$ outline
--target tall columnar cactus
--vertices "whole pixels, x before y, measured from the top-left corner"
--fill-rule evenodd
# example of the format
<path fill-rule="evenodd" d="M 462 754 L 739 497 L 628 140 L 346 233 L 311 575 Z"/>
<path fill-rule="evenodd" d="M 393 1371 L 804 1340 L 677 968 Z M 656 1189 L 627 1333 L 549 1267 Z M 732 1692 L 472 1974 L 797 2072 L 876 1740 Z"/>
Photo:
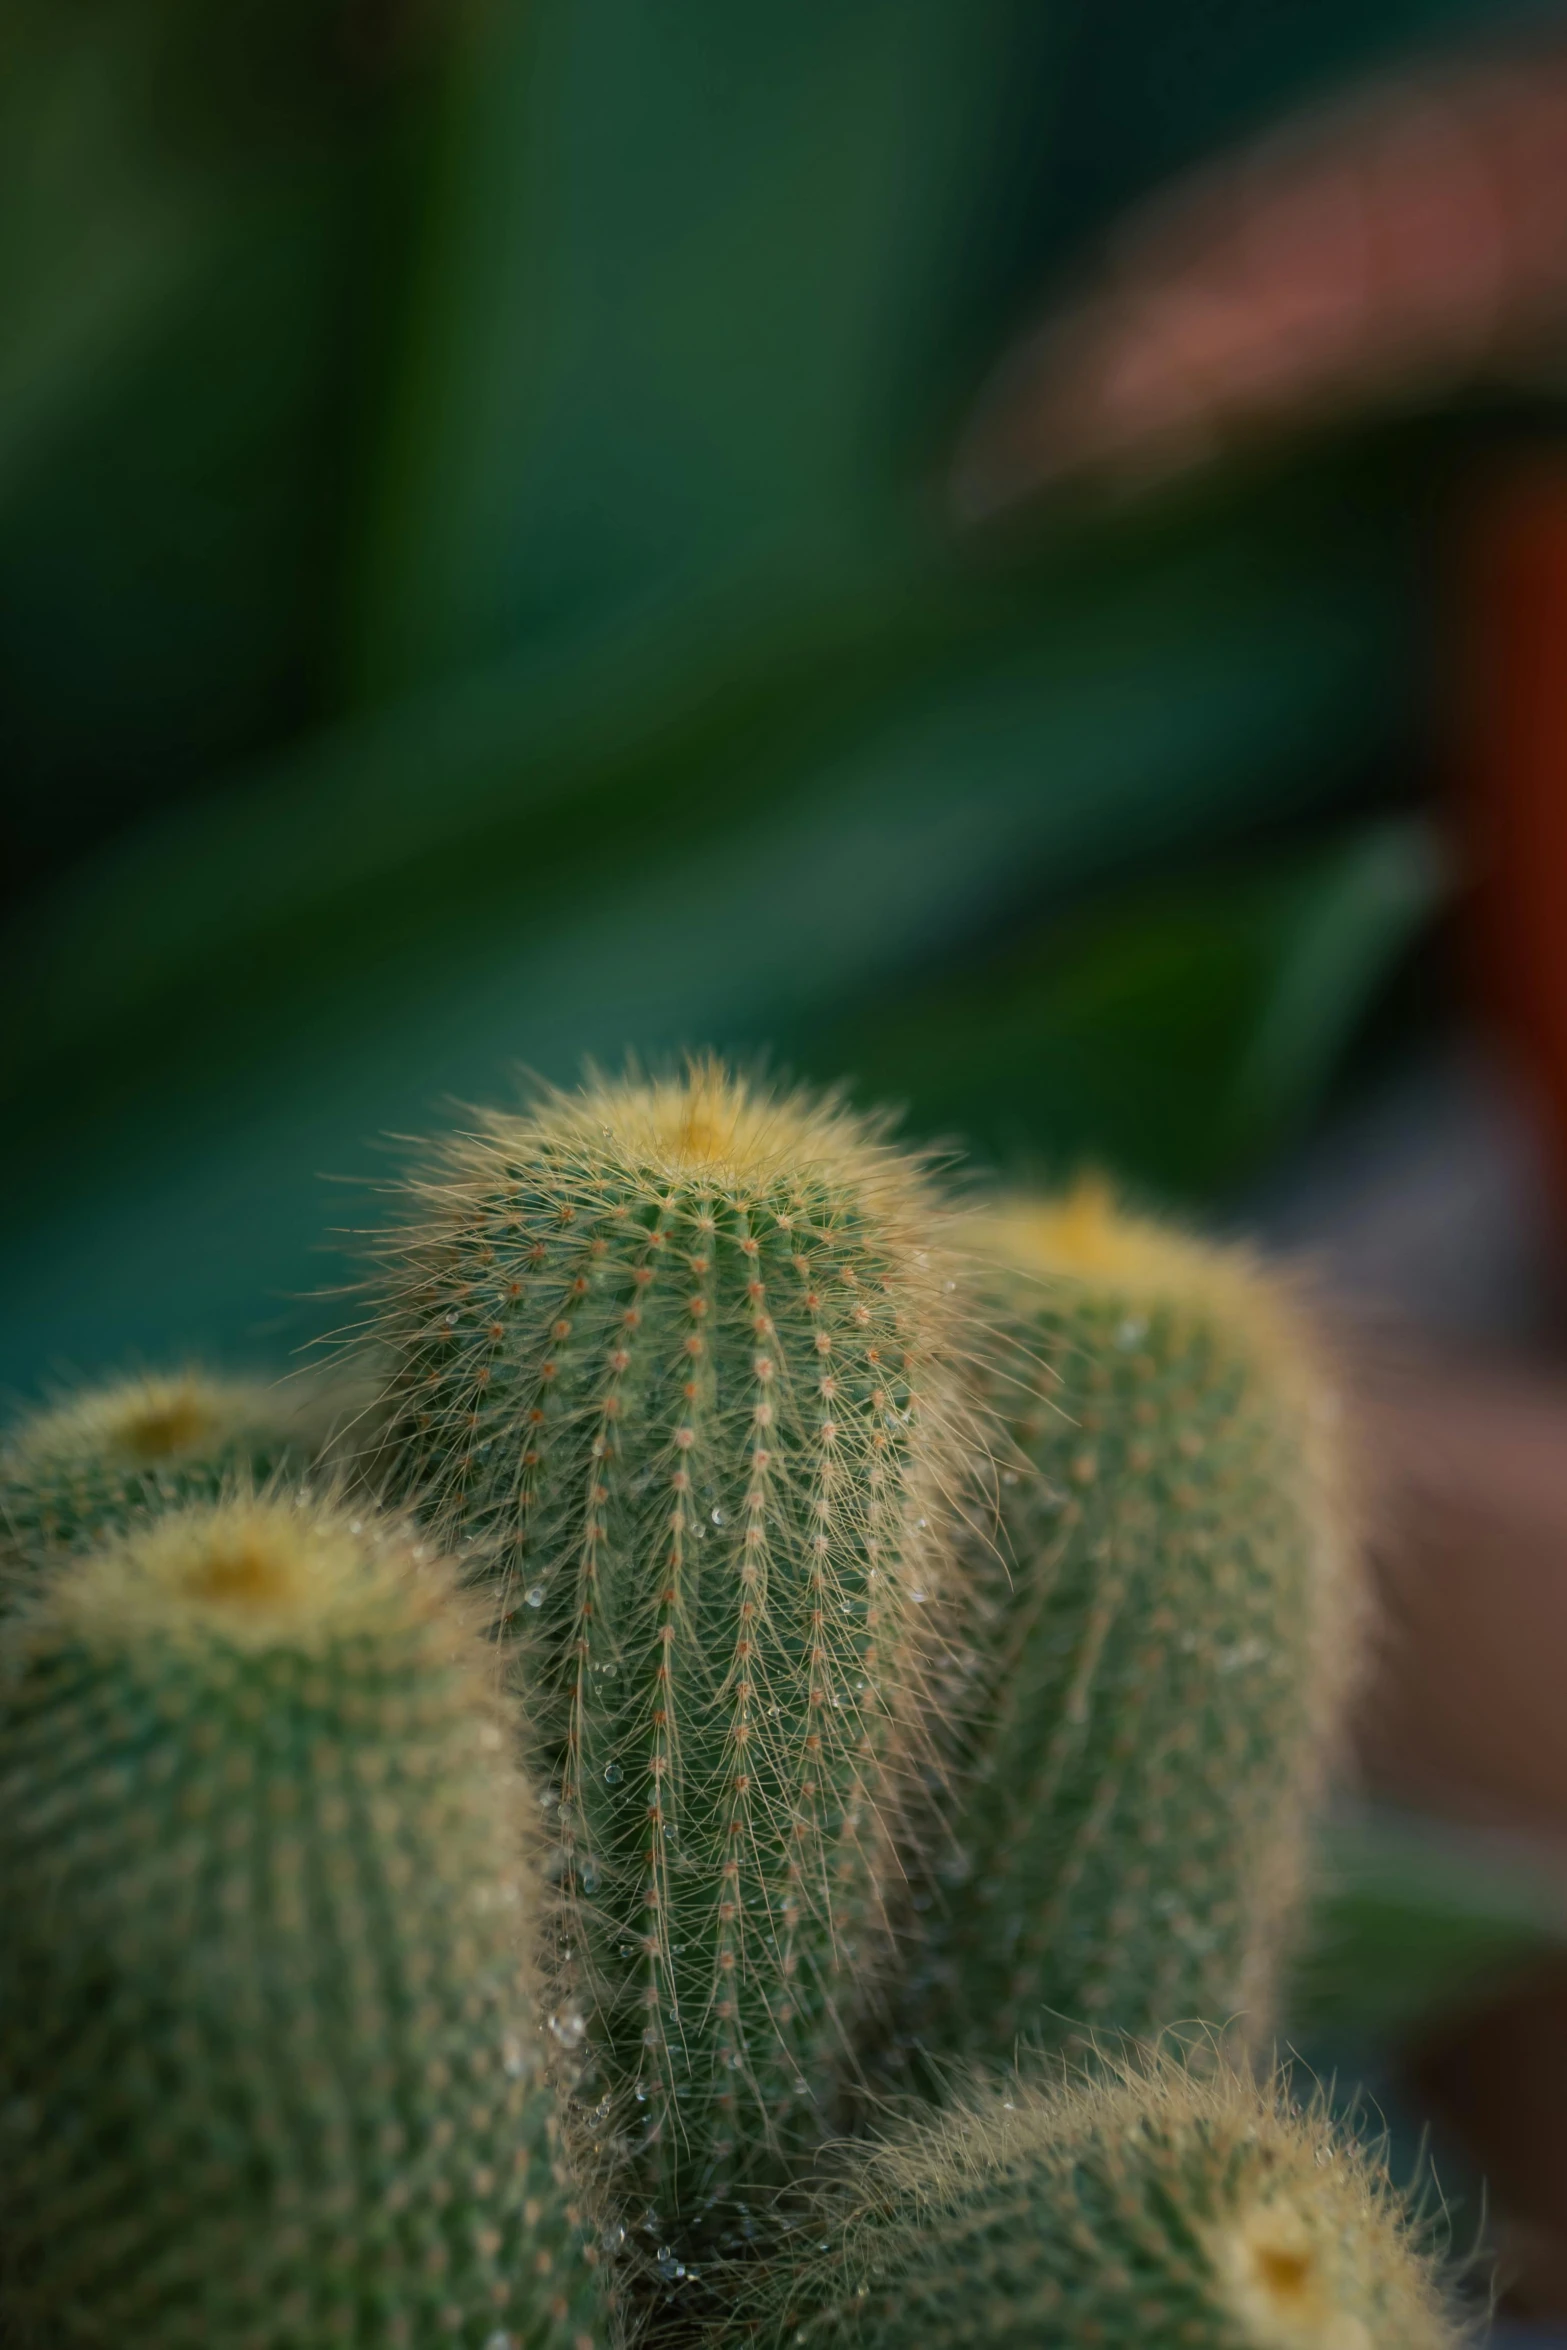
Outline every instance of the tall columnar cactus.
<path fill-rule="evenodd" d="M 780 2154 L 821 2134 L 887 1929 L 896 1820 L 922 1760 L 927 1602 L 943 1569 L 935 1522 L 953 1450 L 944 1329 L 953 1298 L 937 1253 L 940 1223 L 920 1171 L 835 1105 L 759 1093 L 709 1065 L 677 1083 L 603 1085 L 451 1140 L 412 1191 L 407 1228 L 389 1237 L 378 1336 L 398 1361 L 390 1456 L 445 1538 L 469 1541 L 519 1633 L 538 1752 L 555 1778 L 572 1980 L 596 2060 L 636 2143 L 621 2184 L 688 2226 L 779 2176 Z"/>
<path fill-rule="evenodd" d="M 524 1953 L 538 1905 L 488 1652 L 406 1534 L 317 1506 L 275 1499 L 188 1509 L 61 1567 L 0 1631 L 0 2302 L 7 2338 L 157 2350 L 422 2350 L 430 2343 L 602 2350 L 607 2327 L 562 2176 Z"/>
<path fill-rule="evenodd" d="M 278 1472 L 300 1473 L 313 1462 L 350 1406 L 344 1391 L 300 1379 L 274 1385 L 190 1373 L 130 1377 L 35 1411 L 0 1442 L 0 1560 L 33 1561 L 48 1553 L 82 1547 L 192 1500 L 215 1500 L 233 1485 L 256 1487 Z"/>
<path fill-rule="evenodd" d="M 842 2210 L 799 2259 L 743 2284 L 726 2340 L 780 2350 L 1041 2350 L 1044 2344 L 1112 2350 L 1458 2350 L 1437 2267 L 1377 2161 L 1313 2112 L 1297 2111 L 1279 2086 L 1262 2089 L 1225 2068 L 1198 2078 L 1159 2062 L 1095 2083 L 1013 2081 L 861 2157 Z"/>
<path fill-rule="evenodd" d="M 1318 1372 L 1312 1338 L 1287 1296 L 1244 1257 L 1118 1214 L 1101 1191 L 1087 1186 L 1064 1201 L 997 1212 L 973 1232 L 993 1338 L 980 1352 L 980 1378 L 999 1421 L 1000 1533 L 972 1544 L 980 1598 L 957 1822 L 963 1877 L 932 1937 L 932 1973 L 915 1988 L 913 2026 L 929 2045 L 1005 2061 L 1019 2036 L 1068 2044 L 1079 2031 L 1150 2035 L 1181 2020 L 1264 2030 L 1279 1936 L 1299 1887 L 1306 1828 L 1360 1634 L 1360 1602 L 1345 1535 L 1330 1393 Z"/>

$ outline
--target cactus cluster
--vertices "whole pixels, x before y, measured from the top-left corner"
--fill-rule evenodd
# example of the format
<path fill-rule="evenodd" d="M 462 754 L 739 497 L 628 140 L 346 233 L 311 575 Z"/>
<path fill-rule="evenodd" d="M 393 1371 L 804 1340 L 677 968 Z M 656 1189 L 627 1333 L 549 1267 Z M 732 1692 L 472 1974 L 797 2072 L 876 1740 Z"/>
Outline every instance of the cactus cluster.
<path fill-rule="evenodd" d="M 767 1091 L 702 1061 L 677 1079 L 594 1084 L 446 1139 L 407 1177 L 370 1249 L 362 1340 L 381 1387 L 356 1453 L 261 1393 L 206 1380 L 136 1382 L 24 1422 L 0 1469 L 9 1580 L 0 1647 L 0 2332 L 27 2345 L 210 2350 L 624 2350 L 650 2327 L 664 2340 L 1245 2350 L 1436 2350 L 1455 2338 L 1437 2272 L 1372 2159 L 1248 2072 L 1358 1638 L 1359 1608 L 1325 1382 L 1301 1312 L 1250 1263 L 1121 1215 L 1100 1195 L 958 1215 L 930 1172 L 837 1102 Z M 1191 2057 L 1106 2050 L 1200 2022 Z M 862 2143 L 822 2205 L 829 2139 Z M 863 2142 L 891 2096 L 903 2131 Z"/>

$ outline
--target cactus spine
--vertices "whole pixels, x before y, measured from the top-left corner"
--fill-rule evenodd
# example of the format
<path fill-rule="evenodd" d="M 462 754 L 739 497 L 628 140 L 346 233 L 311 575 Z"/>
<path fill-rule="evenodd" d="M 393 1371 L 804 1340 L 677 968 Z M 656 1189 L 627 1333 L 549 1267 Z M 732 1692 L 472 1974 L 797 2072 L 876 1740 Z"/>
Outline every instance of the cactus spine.
<path fill-rule="evenodd" d="M 519 1632 L 537 1753 L 556 1777 L 571 1967 L 597 2061 L 634 2137 L 621 2183 L 689 2226 L 777 2178 L 789 2147 L 820 2137 L 887 1925 L 895 1821 L 921 1755 L 926 1601 L 941 1567 L 934 1520 L 951 1445 L 935 1208 L 919 1171 L 832 1103 L 765 1095 L 705 1064 L 679 1082 L 599 1086 L 453 1139 L 414 1191 L 411 1221 L 388 1239 L 378 1339 L 400 1364 L 389 1424 L 402 1477 L 444 1537 L 470 1541 Z"/>
<path fill-rule="evenodd" d="M 316 1505 L 252 1499 L 171 1515 L 59 1570 L 0 1632 L 0 2131 L 0 2298 L 10 2330 L 62 2346 L 134 2341 L 141 2350 L 320 2350 L 433 2342 L 601 2350 L 608 2333 L 561 2179 L 523 1955 L 539 1895 L 517 1835 L 518 1805 L 486 1651 L 405 1534 Z"/>
<path fill-rule="evenodd" d="M 1098 2350 L 1457 2350 L 1436 2268 L 1377 2161 L 1332 2130 L 1321 2113 L 1296 2110 L 1277 2083 L 1264 2090 L 1223 2066 L 1199 2079 L 1156 2059 L 1095 2082 L 1010 2082 L 862 2157 L 847 2208 L 818 2251 L 746 2288 L 726 2339 L 813 2350 L 1037 2350 L 1041 2344 L 1095 2344 Z"/>
<path fill-rule="evenodd" d="M 274 1386 L 189 1372 L 128 1378 L 32 1413 L 10 1432 L 0 1450 L 0 1559 L 34 1562 L 50 1552 L 77 1549 L 192 1501 L 214 1501 L 234 1486 L 256 1487 L 275 1474 L 303 1472 L 318 1457 L 331 1432 L 333 1410 L 344 1403 L 337 1393 L 300 1381 Z"/>
<path fill-rule="evenodd" d="M 1021 2034 L 1061 2042 L 1106 2029 L 1147 2037 L 1182 2020 L 1265 2029 L 1274 1958 L 1300 1879 L 1305 1831 L 1360 1632 L 1357 1588 L 1348 1562 L 1328 1396 L 1309 1334 L 1287 1298 L 1243 1257 L 1118 1214 L 1101 1191 L 1088 1186 L 1061 1203 L 1001 1211 L 975 1230 L 981 1285 L 999 1332 L 981 1367 L 987 1401 L 1002 1423 L 999 1542 L 975 1543 L 978 1667 L 957 1835 L 970 1872 L 934 1938 L 932 1976 L 917 1991 L 915 2027 L 931 2046 L 1005 2061 Z"/>

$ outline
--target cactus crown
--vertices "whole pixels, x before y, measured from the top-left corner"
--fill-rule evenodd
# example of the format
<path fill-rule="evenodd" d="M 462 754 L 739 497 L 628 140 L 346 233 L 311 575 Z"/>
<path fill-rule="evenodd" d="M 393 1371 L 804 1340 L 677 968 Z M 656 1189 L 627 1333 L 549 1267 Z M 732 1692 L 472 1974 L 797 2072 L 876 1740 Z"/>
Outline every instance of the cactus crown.
<path fill-rule="evenodd" d="M 329 1437 L 341 1394 L 306 1381 L 277 1386 L 192 1372 L 133 1376 L 68 1398 L 25 1418 L 0 1444 L 0 1545 L 27 1559 L 51 1550 L 78 1548 L 190 1501 L 216 1500 L 227 1487 L 260 1484 L 275 1473 L 304 1471 L 318 1456 Z"/>
<path fill-rule="evenodd" d="M 350 1514 L 343 1506 L 239 1495 L 223 1504 L 174 1512 L 118 1543 L 84 1557 L 52 1587 L 43 1620 L 96 1649 L 148 1638 L 253 1651 L 276 1648 L 303 1658 L 360 1635 L 424 1646 L 431 1666 L 444 1649 L 447 1669 L 459 1658 L 472 1678 L 482 1657 L 453 1606 L 447 1573 L 429 1567 L 423 1545 L 413 1545 L 396 1522 Z"/>
<path fill-rule="evenodd" d="M 1006 1195 L 969 1219 L 965 1235 L 977 1258 L 1007 1269 L 1042 1297 L 1046 1284 L 1089 1284 L 1099 1291 L 1220 1322 L 1273 1384 L 1303 1405 L 1319 1446 L 1327 1450 L 1320 1433 L 1330 1391 L 1312 1324 L 1275 1268 L 1265 1272 L 1247 1247 L 1199 1238 L 1175 1224 L 1128 1212 L 1107 1180 L 1089 1175 L 1058 1196 Z"/>
<path fill-rule="evenodd" d="M 843 2202 L 825 2207 L 822 2248 L 742 2300 L 743 2327 L 768 2342 L 890 2350 L 897 2344 L 1024 2350 L 1043 2340 L 1094 2341 L 1108 2350 L 1304 2350 L 1453 2350 L 1456 2339 L 1427 2251 L 1376 2160 L 1332 2128 L 1321 2108 L 1296 2108 L 1281 2079 L 1264 2088 L 1219 2062 L 1195 2077 L 1167 2054 L 1100 2064 L 1091 2077 L 1014 2078 L 977 2087 L 951 2111 L 862 2155 Z"/>
<path fill-rule="evenodd" d="M 636 2149 L 631 2171 L 661 2208 L 693 2214 L 777 2176 L 780 2147 L 823 2130 L 897 1890 L 893 1835 L 923 1753 L 928 1605 L 941 1570 L 937 1523 L 955 1452 L 940 1217 L 921 1171 L 835 1103 L 766 1095 L 706 1062 L 678 1082 L 598 1086 L 456 1139 L 412 1189 L 416 1216 L 389 1241 L 378 1338 L 398 1366 L 388 1424 L 403 1486 L 494 1583 L 503 1617 L 521 1640 L 536 1752 L 557 1796 L 570 1950 L 585 2028 Z"/>

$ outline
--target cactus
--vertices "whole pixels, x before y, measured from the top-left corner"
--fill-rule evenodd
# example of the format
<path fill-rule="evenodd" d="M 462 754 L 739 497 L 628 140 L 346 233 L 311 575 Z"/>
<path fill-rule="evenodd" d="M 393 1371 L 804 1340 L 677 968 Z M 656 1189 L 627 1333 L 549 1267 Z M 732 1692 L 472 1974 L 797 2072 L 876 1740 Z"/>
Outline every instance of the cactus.
<path fill-rule="evenodd" d="M 86 1545 L 190 1501 L 214 1500 L 234 1485 L 260 1485 L 272 1474 L 305 1469 L 318 1456 L 331 1433 L 333 1414 L 350 1409 L 344 1394 L 299 1381 L 277 1387 L 191 1373 L 131 1377 L 36 1411 L 10 1432 L 0 1449 L 0 1558 L 11 1564 Z"/>
<path fill-rule="evenodd" d="M 920 1765 L 927 1668 L 924 1624 L 944 1561 L 935 1522 L 956 1440 L 944 1370 L 952 1282 L 941 1273 L 938 1212 L 921 1171 L 834 1103 L 765 1094 L 705 1063 L 679 1081 L 599 1085 L 450 1140 L 411 1192 L 412 1216 L 386 1239 L 377 1335 L 399 1366 L 389 1409 L 392 1460 L 444 1539 L 467 1541 L 520 1645 L 538 1754 L 556 1780 L 571 1982 L 624 2132 L 620 2186 L 708 2242 L 737 2220 L 751 2190 L 783 2177 L 790 2150 L 820 2138 L 885 1946 L 897 1824 Z"/>
<path fill-rule="evenodd" d="M 1305 1832 L 1360 1634 L 1360 1605 L 1346 1542 L 1329 1396 L 1309 1332 L 1288 1298 L 1244 1257 L 1119 1214 L 1099 1188 L 1087 1185 L 1061 1203 L 999 1211 L 974 1229 L 979 1272 L 998 1335 L 981 1353 L 981 1383 L 1002 1424 L 999 1539 L 972 1543 L 979 1608 L 957 1831 L 966 1878 L 931 1937 L 930 1967 L 913 1992 L 913 2029 L 929 2049 L 1005 2062 L 1020 2035 L 1064 2046 L 1105 2028 L 1145 2038 L 1183 2020 L 1266 2029 L 1272 1971 L 1301 1876 Z"/>
<path fill-rule="evenodd" d="M 737 2307 L 719 2341 L 750 2342 L 759 2350 L 1038 2350 L 1042 2344 L 1095 2345 L 1097 2350 L 1455 2350 L 1459 2339 L 1433 2258 L 1375 2156 L 1332 2128 L 1321 2109 L 1297 2110 L 1278 2081 L 1263 2089 L 1223 2065 L 1196 2078 L 1155 2057 L 1091 2081 L 1014 2081 L 973 2095 L 957 2110 L 861 2155 L 851 2187 L 818 2248 L 757 2277 L 742 2277 Z"/>
<path fill-rule="evenodd" d="M 6 2334 L 68 2346 L 132 2341 L 141 2350 L 317 2350 L 434 2343 L 598 2350 L 608 2341 L 599 2288 L 566 2197 L 523 1952 L 539 1896 L 523 1850 L 490 1654 L 406 1533 L 314 1503 L 254 1499 L 172 1513 L 59 1568 L 0 1629 L 0 2198 L 5 2216 L 0 2291 Z"/>

